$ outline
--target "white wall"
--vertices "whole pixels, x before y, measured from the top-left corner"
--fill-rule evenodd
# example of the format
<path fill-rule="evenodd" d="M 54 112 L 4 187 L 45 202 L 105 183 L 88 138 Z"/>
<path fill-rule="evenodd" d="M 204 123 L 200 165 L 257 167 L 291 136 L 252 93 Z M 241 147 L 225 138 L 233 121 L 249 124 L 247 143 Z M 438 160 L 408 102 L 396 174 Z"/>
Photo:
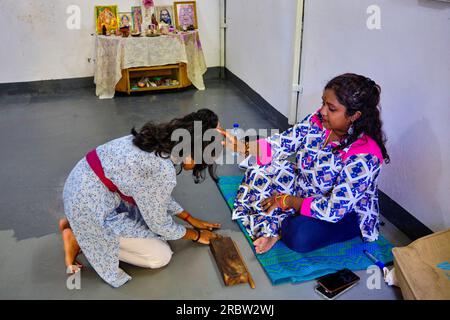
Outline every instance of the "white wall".
<path fill-rule="evenodd" d="M 301 77 L 304 93 L 300 100 L 300 118 L 319 107 L 323 88 L 327 81 L 336 75 L 346 72 L 360 73 L 372 78 L 382 86 L 382 114 L 385 131 L 389 140 L 387 146 L 392 162 L 384 167 L 380 183 L 380 189 L 435 232 L 450 227 L 450 135 L 448 130 L 450 118 L 450 4 L 431 0 L 306 0 Z M 366 9 L 372 3 L 381 7 L 381 30 L 368 30 L 366 26 Z"/>
<path fill-rule="evenodd" d="M 288 116 L 292 90 L 293 40 L 293 32 L 295 28 L 295 22 L 296 0 L 227 0 L 226 68 L 245 82 L 283 115 Z"/>
<path fill-rule="evenodd" d="M 85 77 L 93 76 L 94 70 L 93 62 L 88 63 L 88 58 L 94 57 L 94 38 L 90 34 L 95 33 L 94 6 L 99 5 L 117 4 L 120 11 L 130 11 L 131 5 L 141 5 L 141 0 L 97 0 L 93 1 L 77 0 L 0 0 L 0 38 L 2 45 L 0 52 L 0 83 Z M 220 65 L 219 20 L 219 0 L 197 0 L 197 9 L 199 29 L 207 66 L 211 67 Z M 81 10 L 81 30 L 67 30 L 66 21 L 69 16 L 66 12 L 68 5 L 78 5 Z M 162 0 L 155 0 L 155 5 L 170 4 L 174 1 Z"/>

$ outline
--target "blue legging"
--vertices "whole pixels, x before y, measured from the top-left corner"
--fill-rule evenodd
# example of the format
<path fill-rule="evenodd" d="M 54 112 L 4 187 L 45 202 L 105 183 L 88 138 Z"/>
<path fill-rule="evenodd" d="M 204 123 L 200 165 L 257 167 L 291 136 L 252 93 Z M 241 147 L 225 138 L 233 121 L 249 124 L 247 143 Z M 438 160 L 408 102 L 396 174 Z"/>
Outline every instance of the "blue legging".
<path fill-rule="evenodd" d="M 353 212 L 348 214 L 337 223 L 333 223 L 310 217 L 300 215 L 290 216 L 283 220 L 281 228 L 281 240 L 292 250 L 302 253 L 311 251 L 339 242 L 345 241 L 361 235 L 359 225 L 357 214 Z"/>

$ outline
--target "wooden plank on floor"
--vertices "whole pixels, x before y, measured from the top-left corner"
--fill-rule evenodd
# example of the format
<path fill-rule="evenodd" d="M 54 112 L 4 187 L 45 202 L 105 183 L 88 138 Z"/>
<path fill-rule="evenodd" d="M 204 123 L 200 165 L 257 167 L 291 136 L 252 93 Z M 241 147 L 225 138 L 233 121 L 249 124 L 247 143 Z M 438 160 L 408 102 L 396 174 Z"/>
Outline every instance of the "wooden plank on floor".
<path fill-rule="evenodd" d="M 210 247 L 220 272 L 221 272 L 225 285 L 229 286 L 241 283 L 248 283 L 253 289 L 255 286 L 253 280 L 246 266 L 240 253 L 233 240 L 229 237 L 223 237 L 211 240 Z"/>

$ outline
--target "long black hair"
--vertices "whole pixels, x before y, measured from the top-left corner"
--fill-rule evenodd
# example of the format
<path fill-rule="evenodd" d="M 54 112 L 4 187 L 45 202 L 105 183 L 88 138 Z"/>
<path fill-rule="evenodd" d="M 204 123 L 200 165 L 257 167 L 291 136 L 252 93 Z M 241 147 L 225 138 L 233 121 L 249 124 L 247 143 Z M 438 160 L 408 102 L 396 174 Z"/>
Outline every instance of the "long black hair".
<path fill-rule="evenodd" d="M 357 120 L 353 122 L 353 133 L 347 135 L 342 144 L 335 147 L 338 149 L 343 149 L 358 139 L 360 133 L 365 133 L 377 143 L 381 150 L 385 163 L 389 163 L 390 159 L 385 146 L 387 140 L 382 128 L 382 122 L 380 118 L 380 101 L 381 87 L 371 79 L 364 76 L 351 73 L 347 73 L 338 76 L 329 81 L 324 88 L 333 90 L 339 102 L 346 107 L 346 116 L 353 116 L 358 110 L 362 114 Z"/>
<path fill-rule="evenodd" d="M 172 150 L 179 142 L 177 141 L 172 141 L 172 133 L 177 129 L 186 129 L 191 134 L 191 147 L 190 154 L 194 159 L 194 144 L 196 140 L 194 136 L 194 121 L 201 121 L 202 133 L 202 137 L 206 130 L 218 128 L 218 116 L 212 111 L 208 109 L 201 109 L 196 112 L 193 112 L 181 118 L 176 118 L 166 123 L 157 124 L 152 122 L 148 122 L 137 132 L 133 126 L 131 132 L 134 137 L 132 142 L 143 151 L 153 152 L 158 156 L 166 159 L 170 157 Z M 193 175 L 195 183 L 199 183 L 205 181 L 205 173 L 207 168 L 212 179 L 217 182 L 216 169 L 216 163 L 207 164 L 202 157 L 202 162 L 195 164 L 193 171 Z M 202 154 L 206 147 L 211 143 L 200 138 L 202 142 Z M 181 171 L 181 168 L 177 173 L 178 175 Z M 184 157 L 188 155 L 181 155 Z"/>

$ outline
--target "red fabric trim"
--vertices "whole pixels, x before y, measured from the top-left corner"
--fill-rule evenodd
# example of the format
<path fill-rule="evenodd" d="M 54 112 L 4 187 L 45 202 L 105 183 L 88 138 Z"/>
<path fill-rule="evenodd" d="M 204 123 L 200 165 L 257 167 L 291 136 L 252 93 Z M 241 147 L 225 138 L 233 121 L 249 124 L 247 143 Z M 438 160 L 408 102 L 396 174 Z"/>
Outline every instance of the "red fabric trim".
<path fill-rule="evenodd" d="M 112 192 L 117 192 L 121 199 L 136 206 L 136 203 L 132 197 L 124 195 L 112 181 L 105 176 L 104 171 L 97 153 L 95 148 L 86 154 L 86 159 L 89 165 L 93 171 L 104 185 Z"/>

